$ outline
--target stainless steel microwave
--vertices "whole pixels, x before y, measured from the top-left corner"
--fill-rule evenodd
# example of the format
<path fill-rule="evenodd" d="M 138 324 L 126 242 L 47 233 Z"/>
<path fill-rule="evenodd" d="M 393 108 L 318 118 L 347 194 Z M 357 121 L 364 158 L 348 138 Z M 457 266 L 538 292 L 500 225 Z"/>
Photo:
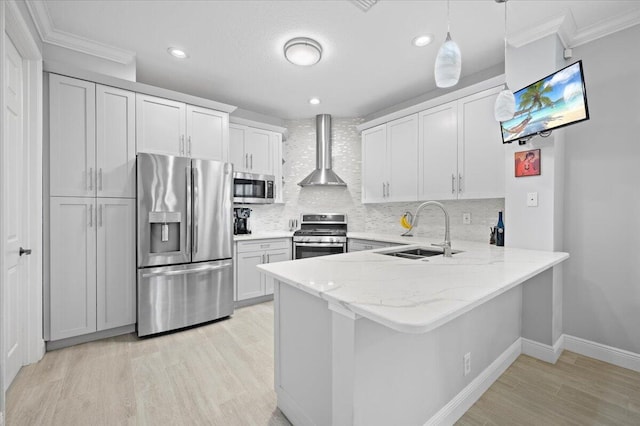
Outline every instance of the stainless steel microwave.
<path fill-rule="evenodd" d="M 267 204 L 274 203 L 275 197 L 275 188 L 274 184 L 275 178 L 273 175 L 265 175 L 239 172 L 235 172 L 233 182 L 233 202 L 236 204 Z"/>

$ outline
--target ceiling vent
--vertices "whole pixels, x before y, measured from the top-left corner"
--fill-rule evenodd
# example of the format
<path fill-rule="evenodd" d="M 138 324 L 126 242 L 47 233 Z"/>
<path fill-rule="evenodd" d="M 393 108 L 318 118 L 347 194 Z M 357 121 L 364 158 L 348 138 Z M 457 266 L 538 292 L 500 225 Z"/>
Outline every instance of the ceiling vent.
<path fill-rule="evenodd" d="M 346 186 L 346 184 L 332 169 L 331 130 L 331 115 L 327 114 L 320 114 L 316 116 L 316 169 L 297 184 L 303 187 L 308 186 Z"/>
<path fill-rule="evenodd" d="M 358 8 L 364 12 L 366 12 L 370 9 L 376 4 L 378 0 L 352 0 L 350 1 L 358 7 Z"/>

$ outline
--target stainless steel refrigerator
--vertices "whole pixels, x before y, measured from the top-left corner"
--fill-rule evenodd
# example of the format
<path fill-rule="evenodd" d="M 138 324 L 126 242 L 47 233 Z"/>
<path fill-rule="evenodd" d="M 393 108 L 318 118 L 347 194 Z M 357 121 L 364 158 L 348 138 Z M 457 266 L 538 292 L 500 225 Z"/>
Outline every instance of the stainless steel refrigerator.
<path fill-rule="evenodd" d="M 228 316 L 233 313 L 233 270 L 232 247 L 233 243 L 232 186 L 232 165 L 228 163 L 145 153 L 140 153 L 137 158 L 138 278 L 137 287 L 138 337 L 180 328 Z"/>

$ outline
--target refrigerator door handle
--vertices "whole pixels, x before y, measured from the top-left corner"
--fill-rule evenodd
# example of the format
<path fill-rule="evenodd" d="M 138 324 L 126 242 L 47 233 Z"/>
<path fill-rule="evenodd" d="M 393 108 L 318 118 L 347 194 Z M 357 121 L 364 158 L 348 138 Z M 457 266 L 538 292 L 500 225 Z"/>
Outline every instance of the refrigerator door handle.
<path fill-rule="evenodd" d="M 198 252 L 199 218 L 199 194 L 198 177 L 199 171 L 195 166 L 192 170 L 193 201 L 193 220 L 194 224 L 193 241 L 193 252 L 194 254 Z"/>
<path fill-rule="evenodd" d="M 147 278 L 159 276 L 166 276 L 187 275 L 191 274 L 211 271 L 229 268 L 234 265 L 231 262 L 218 265 L 207 265 L 202 267 L 190 269 L 186 269 L 166 271 L 152 272 L 142 275 L 142 278 Z"/>
<path fill-rule="evenodd" d="M 185 252 L 190 255 L 191 251 L 191 235 L 192 231 L 191 220 L 191 207 L 192 201 L 191 196 L 192 184 L 191 179 L 192 175 L 192 171 L 191 167 L 185 167 L 186 181 L 186 243 Z"/>

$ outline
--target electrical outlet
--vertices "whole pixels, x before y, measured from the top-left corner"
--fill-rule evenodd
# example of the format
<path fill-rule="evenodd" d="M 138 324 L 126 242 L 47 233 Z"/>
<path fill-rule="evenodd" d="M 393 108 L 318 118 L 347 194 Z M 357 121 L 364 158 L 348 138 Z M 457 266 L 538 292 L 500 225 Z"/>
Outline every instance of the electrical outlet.
<path fill-rule="evenodd" d="M 527 193 L 527 206 L 530 207 L 537 207 L 538 205 L 538 193 L 536 192 L 530 192 L 532 193 Z"/>
<path fill-rule="evenodd" d="M 463 213 L 463 224 L 467 225 L 471 224 L 471 213 Z"/>
<path fill-rule="evenodd" d="M 463 359 L 464 369 L 464 376 L 466 376 L 470 373 L 471 369 L 471 354 L 470 352 L 465 354 Z"/>

